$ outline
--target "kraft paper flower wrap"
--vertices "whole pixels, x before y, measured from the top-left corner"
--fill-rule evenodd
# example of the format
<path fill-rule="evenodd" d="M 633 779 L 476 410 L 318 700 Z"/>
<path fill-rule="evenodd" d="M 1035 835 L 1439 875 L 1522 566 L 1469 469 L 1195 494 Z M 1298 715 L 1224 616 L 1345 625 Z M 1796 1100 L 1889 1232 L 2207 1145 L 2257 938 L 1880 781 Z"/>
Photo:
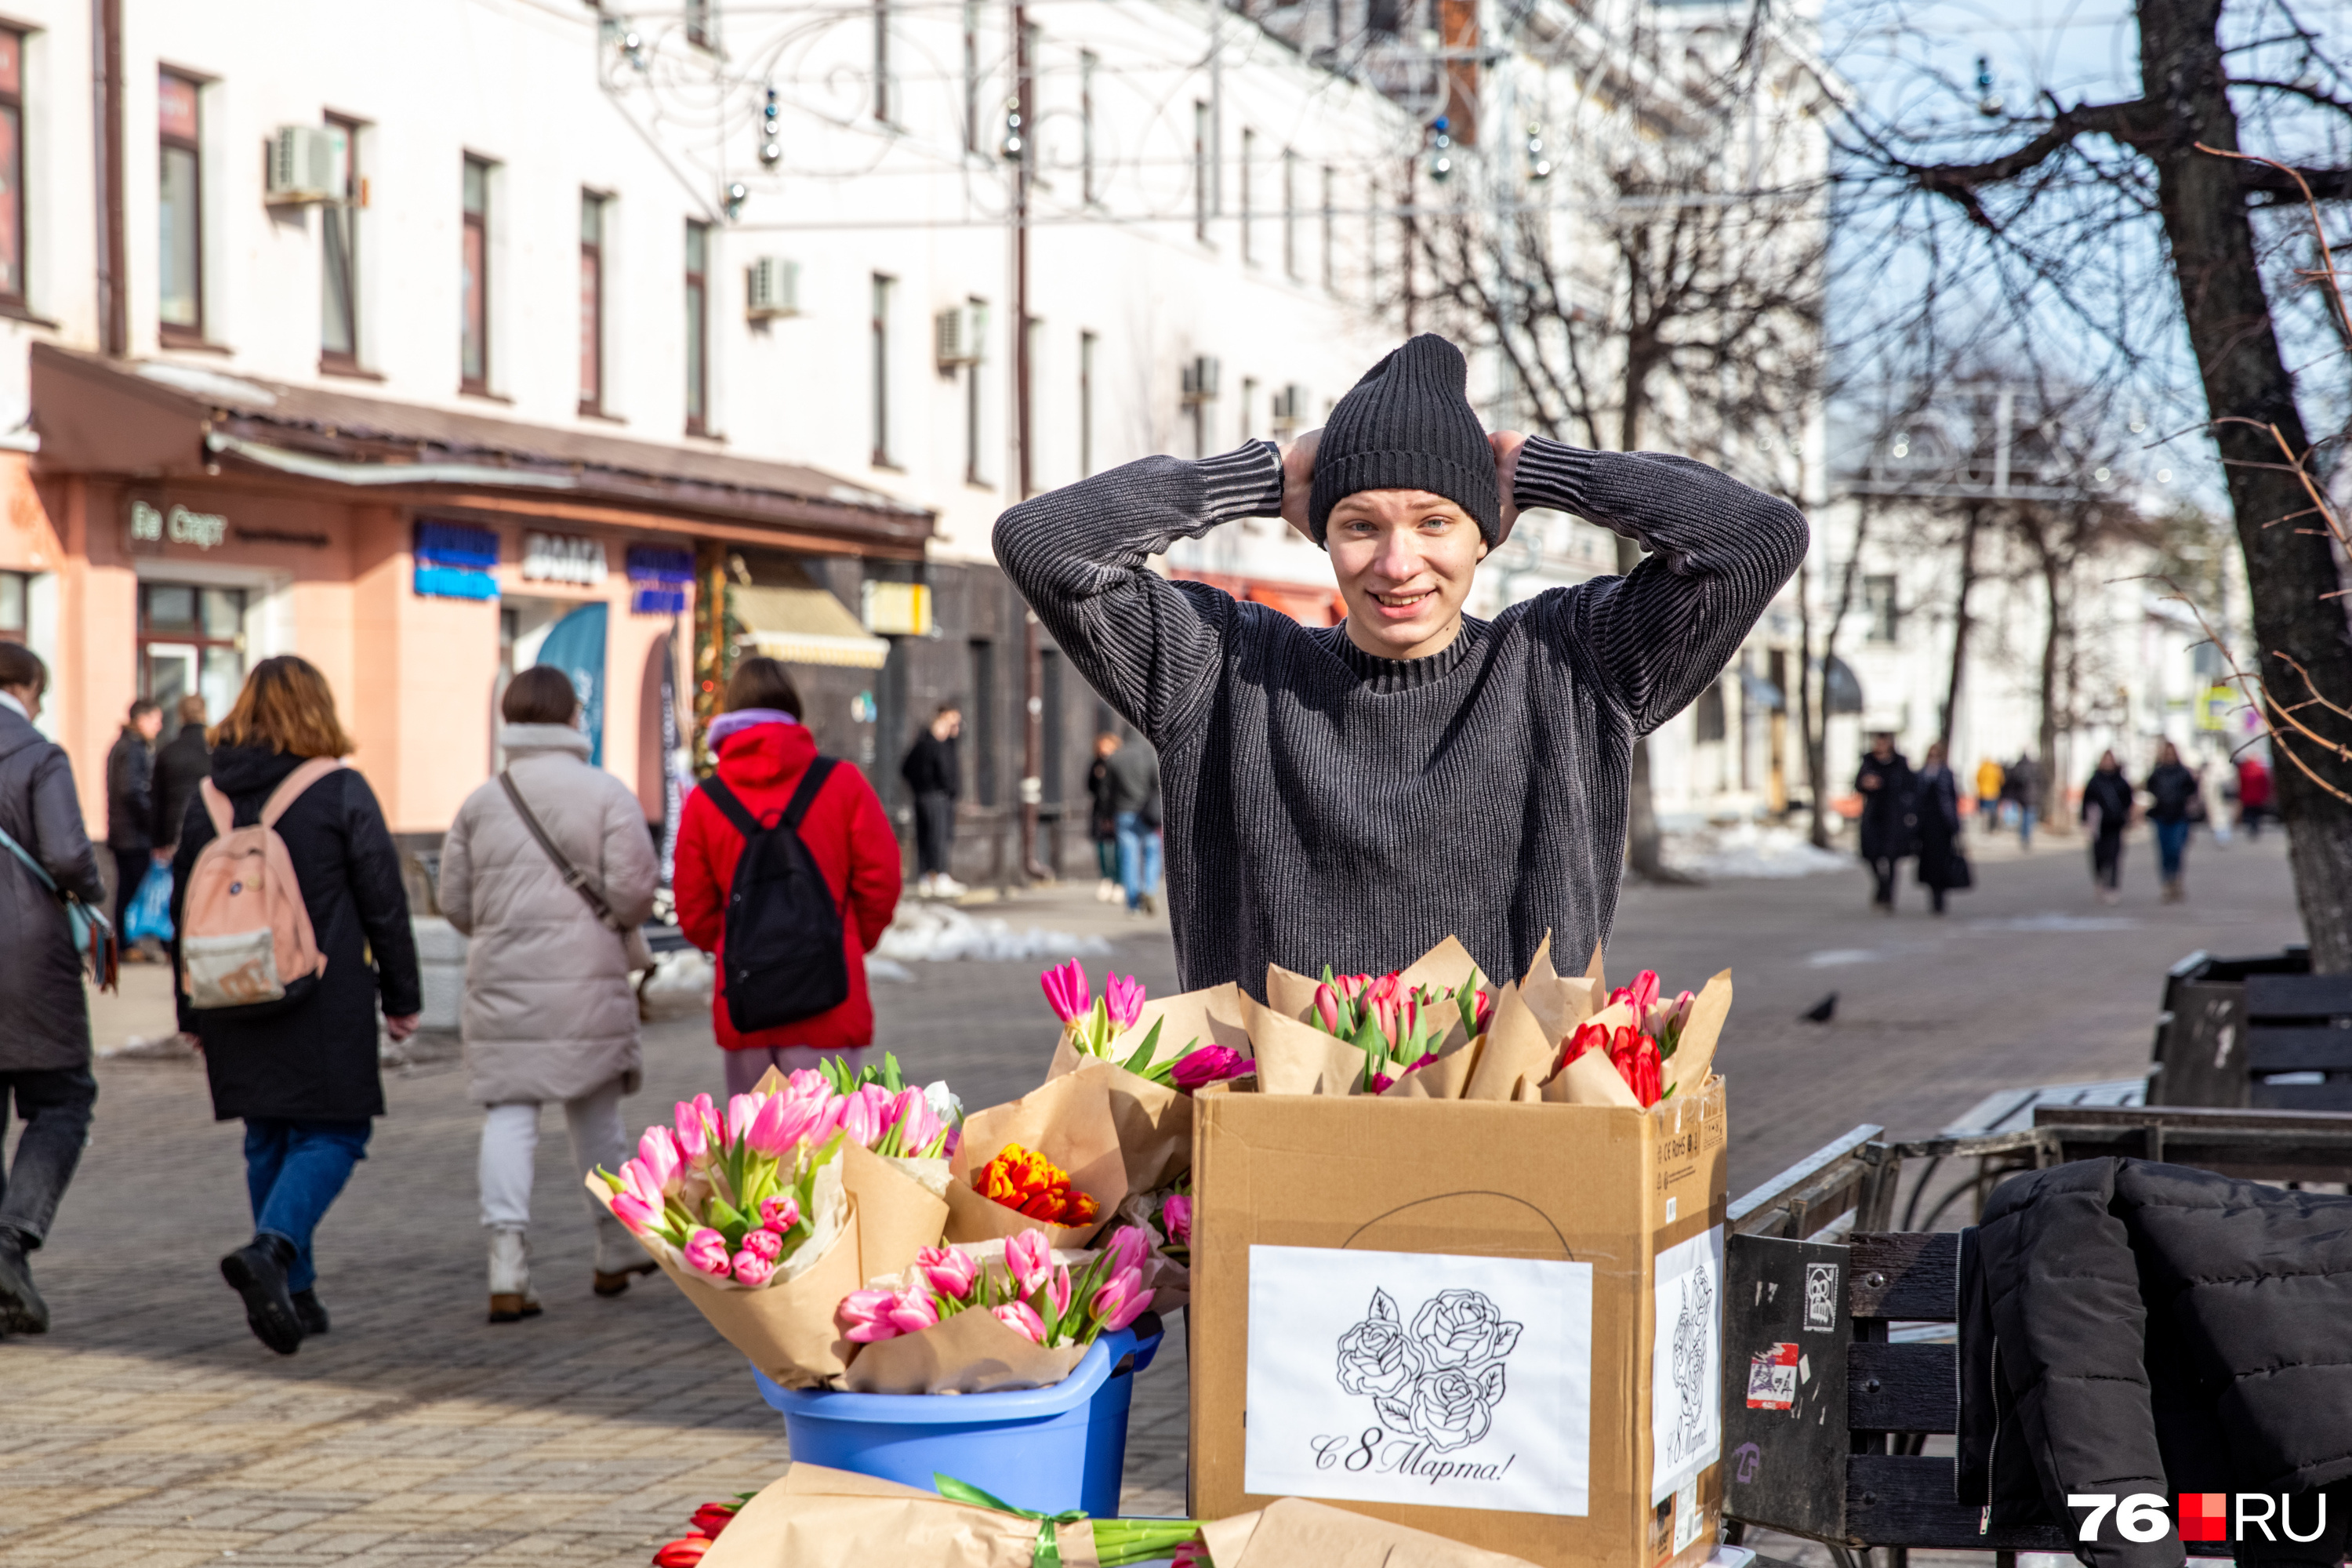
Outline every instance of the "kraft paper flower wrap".
<path fill-rule="evenodd" d="M 1080 1247 L 1114 1215 L 1130 1190 L 1110 1093 L 1118 1069 L 1107 1062 L 1092 1060 L 1022 1098 L 968 1116 L 951 1162 L 952 1177 L 947 1191 L 946 1240 L 955 1244 L 1013 1237 L 1028 1229 L 1043 1229 L 1055 1249 Z M 1035 1152 L 1068 1176 L 1072 1187 L 1095 1201 L 1096 1218 L 1076 1226 L 1045 1224 L 988 1198 L 973 1187 L 974 1179 L 1009 1145 L 1015 1144 Z"/>
<path fill-rule="evenodd" d="M 1084 1564 L 1119 1564 L 1166 1557 L 1186 1535 L 1197 1531 L 1206 1561 L 1220 1568 L 1529 1568 L 1525 1560 L 1462 1544 L 1430 1533 L 1299 1499 L 1283 1499 L 1266 1508 L 1211 1521 L 1042 1518 L 807 1463 L 794 1463 L 784 1476 L 743 1505 L 703 1556 L 701 1568 L 1080 1568 Z M 949 1480 L 946 1485 L 968 1498 L 982 1497 Z"/>
<path fill-rule="evenodd" d="M 1240 988 L 1230 984 L 1146 1001 L 1133 1022 L 1110 1037 L 1106 1059 L 1079 1049 L 1074 1026 L 1064 1027 L 1045 1079 L 1048 1084 L 1094 1061 L 1110 1068 L 1108 1093 L 1129 1192 L 1138 1193 L 1158 1189 L 1190 1171 L 1192 1120 L 1192 1097 L 1179 1088 L 1148 1079 L 1115 1065 L 1134 1056 L 1157 1026 L 1156 1058 L 1172 1060 L 1196 1047 L 1220 1046 L 1246 1057 L 1251 1054 L 1250 1036 L 1244 1023 Z"/>
<path fill-rule="evenodd" d="M 1394 991 L 1401 997 L 1426 991 L 1439 997 L 1423 1016 L 1424 1033 L 1414 1061 L 1397 1060 L 1380 1069 L 1394 1081 L 1371 1080 L 1366 1047 L 1340 1035 L 1348 1023 L 1316 1025 L 1328 988 L 1324 981 L 1269 963 L 1265 1005 L 1244 996 L 1244 1017 L 1258 1058 L 1259 1091 L 1278 1094 L 1347 1094 L 1374 1092 L 1403 1099 L 1458 1099 L 1481 1049 L 1485 1033 L 1474 1034 L 1461 1018 L 1454 992 L 1468 984 L 1493 995 L 1495 986 L 1480 973 L 1469 952 L 1450 936 L 1394 975 Z M 1370 1006 L 1358 998 L 1356 1008 Z"/>
<path fill-rule="evenodd" d="M 909 1265 L 919 1249 L 936 1244 L 944 1230 L 947 1215 L 946 1188 L 951 1163 L 947 1159 L 878 1155 L 860 1143 L 845 1143 L 841 1155 L 843 1184 L 856 1209 L 861 1277 L 897 1271 Z M 772 1066 L 753 1089 L 754 1094 L 776 1094 L 785 1089 L 785 1077 Z"/>

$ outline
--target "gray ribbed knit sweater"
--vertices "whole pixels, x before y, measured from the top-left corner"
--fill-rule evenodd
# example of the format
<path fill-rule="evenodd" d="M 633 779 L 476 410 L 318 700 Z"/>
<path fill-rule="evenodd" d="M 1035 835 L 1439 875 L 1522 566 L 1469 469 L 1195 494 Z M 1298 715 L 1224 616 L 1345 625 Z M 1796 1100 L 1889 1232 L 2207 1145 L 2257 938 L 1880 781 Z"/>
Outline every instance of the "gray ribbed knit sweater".
<path fill-rule="evenodd" d="M 1188 989 L 1233 981 L 1261 997 L 1269 962 L 1302 972 L 1385 973 L 1456 934 L 1490 976 L 1521 975 L 1548 930 L 1562 970 L 1579 970 L 1612 926 L 1621 875 L 1632 743 L 1679 710 L 1719 674 L 1806 551 L 1809 531 L 1801 513 L 1695 461 L 1663 455 L 1591 452 L 1535 439 L 1523 449 L 1513 485 L 1517 506 L 1559 508 L 1635 538 L 1653 552 L 1633 573 L 1548 591 L 1487 622 L 1465 616 L 1456 642 L 1425 659 L 1392 662 L 1363 654 L 1339 627 L 1314 628 L 1205 584 L 1160 578 L 1146 559 L 1229 520 L 1278 515 L 1283 481 L 1277 449 L 1265 442 L 1202 461 L 1149 458 L 1030 500 L 1003 514 L 993 532 L 997 558 L 1076 668 L 1160 750 L 1168 847 L 1168 892 L 1180 972 Z"/>

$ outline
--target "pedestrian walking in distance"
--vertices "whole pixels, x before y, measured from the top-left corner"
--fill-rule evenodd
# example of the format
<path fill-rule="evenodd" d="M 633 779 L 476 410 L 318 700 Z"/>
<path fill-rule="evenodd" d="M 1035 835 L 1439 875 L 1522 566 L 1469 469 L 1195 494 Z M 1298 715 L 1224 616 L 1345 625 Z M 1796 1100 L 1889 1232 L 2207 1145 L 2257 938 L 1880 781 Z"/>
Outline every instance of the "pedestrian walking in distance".
<path fill-rule="evenodd" d="M 1871 868 L 1874 883 L 1872 907 L 1878 914 L 1893 916 L 1899 863 L 1913 853 L 1912 833 L 1914 773 L 1906 760 L 1895 748 L 1891 732 L 1876 732 L 1858 771 L 1854 786 L 1863 802 L 1859 830 L 1859 852 Z"/>
<path fill-rule="evenodd" d="M 436 897 L 445 917 L 469 940 L 462 1026 L 473 1100 L 486 1107 L 478 1163 L 482 1223 L 488 1234 L 489 1321 L 509 1322 L 541 1311 L 529 1269 L 528 1231 L 541 1105 L 562 1105 L 575 1170 L 583 1180 L 598 1166 L 616 1170 L 628 1152 L 621 1101 L 641 1084 L 640 1016 L 632 982 L 629 937 L 651 914 L 660 871 L 637 795 L 613 774 L 593 765 L 575 688 L 561 669 L 541 666 L 520 672 L 504 690 L 498 742 L 509 764 L 465 801 L 445 840 Z M 596 1234 L 593 1290 L 614 1296 L 656 1266 L 605 1208 L 572 1184 L 571 1202 L 584 1205 Z"/>
<path fill-rule="evenodd" d="M 1162 857 L 1160 778 L 1156 752 L 1140 739 L 1131 744 L 1123 743 L 1107 761 L 1108 804 L 1113 820 L 1120 882 L 1127 910 L 1133 915 L 1155 914 Z"/>
<path fill-rule="evenodd" d="M 2250 840 L 2258 837 L 2263 819 L 2272 815 L 2273 776 L 2267 765 L 2259 756 L 2250 753 L 2239 760 L 2236 767 L 2239 805 L 2239 824 Z"/>
<path fill-rule="evenodd" d="M 155 809 L 153 840 L 159 853 L 175 852 L 201 781 L 210 775 L 210 748 L 206 734 L 207 712 L 205 700 L 198 694 L 183 698 L 178 705 L 179 730 L 161 749 L 155 757 L 152 789 Z"/>
<path fill-rule="evenodd" d="M 35 729 L 47 684 L 45 663 L 21 645 L 0 640 L 0 1142 L 5 1142 L 10 1101 L 24 1123 L 12 1164 L 0 1178 L 0 1334 L 45 1332 L 50 1311 L 33 1283 L 26 1255 L 41 1247 L 87 1142 L 97 1086 L 90 1069 L 90 1035 L 83 967 L 59 889 L 97 909 L 107 901 L 97 850 L 88 837 L 66 752 Z"/>
<path fill-rule="evenodd" d="M 1119 902 L 1124 894 L 1119 874 L 1116 814 L 1111 803 L 1110 760 L 1123 743 L 1116 733 L 1106 731 L 1096 736 L 1094 757 L 1087 774 L 1087 789 L 1089 799 L 1089 837 L 1095 848 L 1098 872 L 1097 902 Z"/>
<path fill-rule="evenodd" d="M 142 698 L 131 703 L 125 721 L 107 759 L 108 845 L 114 861 L 115 889 L 112 919 L 117 932 L 127 931 L 127 913 L 155 856 L 153 783 L 154 746 L 163 724 L 161 707 Z M 142 948 L 127 948 L 122 956 L 126 962 L 147 962 L 151 955 Z"/>
<path fill-rule="evenodd" d="M 1304 972 L 1390 972 L 1452 933 L 1489 976 L 1524 973 L 1549 930 L 1552 952 L 1585 954 L 1609 935 L 1618 897 L 1635 743 L 1710 687 L 1805 553 L 1809 531 L 1797 510 L 1683 457 L 1594 451 L 1483 426 L 1466 395 L 1466 360 L 1451 342 L 1422 334 L 1381 359 L 1336 405 L 1324 429 L 1196 460 L 1149 457 L 1019 503 L 999 517 L 992 537 L 997 559 L 1070 662 L 1155 751 L 1164 795 L 1170 920 L 1183 988 L 1234 983 L 1259 995 L 1270 962 Z M 1315 627 L 1211 585 L 1160 576 L 1151 558 L 1229 521 L 1276 515 L 1328 553 L 1346 621 Z M 1464 614 L 1480 563 L 1506 542 L 1522 509 L 1560 509 L 1638 540 L 1650 552 L 1633 571 L 1547 591 L 1486 619 Z"/>
<path fill-rule="evenodd" d="M 2118 901 L 2123 837 L 2133 812 L 2134 795 L 2113 750 L 2104 751 L 2095 770 L 2084 785 L 2079 816 L 2091 832 L 2092 875 L 2100 902 L 2111 904 Z"/>
<path fill-rule="evenodd" d="M 1913 815 L 1917 853 L 1916 867 L 1918 881 L 1929 890 L 1933 913 L 1945 914 L 1947 892 L 1970 885 L 1959 842 L 1958 779 L 1946 761 L 1946 748 L 1940 741 L 1930 744 L 1914 781 Z"/>
<path fill-rule="evenodd" d="M 1989 753 L 1980 760 L 1976 775 L 1977 815 L 1979 830 L 1989 836 L 1999 825 L 2000 809 L 2004 796 L 2006 772 L 1998 759 Z"/>
<path fill-rule="evenodd" d="M 2158 743 L 2156 764 L 2143 785 L 2150 798 L 2147 813 L 2158 847 L 2164 901 L 2178 902 L 2185 897 L 2183 879 L 2185 853 L 2192 824 L 2202 812 L 2200 780 L 2181 762 L 2177 748 L 2169 740 Z"/>
<path fill-rule="evenodd" d="M 911 746 L 901 764 L 901 775 L 914 795 L 919 897 L 956 898 L 968 890 L 950 875 L 956 807 L 961 784 L 959 744 L 961 712 L 953 704 L 941 706 L 929 726 Z"/>
<path fill-rule="evenodd" d="M 2012 787 L 2019 810 L 2019 835 L 2021 850 L 2030 850 L 2041 800 L 2042 771 L 2032 753 L 2022 753 L 2008 771 L 2008 783 Z"/>
<path fill-rule="evenodd" d="M 373 1119 L 385 1112 L 379 1068 L 378 999 L 392 1039 L 405 1039 L 418 1025 L 420 989 L 415 947 L 397 854 L 377 800 L 361 773 L 340 763 L 355 746 L 341 728 L 331 691 L 319 669 L 295 655 L 266 658 L 250 672 L 232 709 L 213 732 L 212 769 L 181 837 L 173 866 L 173 922 L 180 1028 L 199 1039 L 217 1120 L 241 1119 L 254 1238 L 221 1259 L 222 1275 L 242 1299 L 250 1329 L 271 1350 L 291 1355 L 306 1336 L 327 1332 L 330 1320 L 317 1291 L 313 1234 L 368 1148 Z M 198 1006 L 210 993 L 191 970 L 191 879 L 208 845 L 266 822 L 282 843 L 323 969 L 286 982 L 282 998 L 249 1004 Z"/>
<path fill-rule="evenodd" d="M 710 722 L 708 741 L 718 755 L 714 780 L 727 791 L 727 806 L 709 783 L 688 795 L 682 811 L 674 876 L 677 919 L 682 933 L 718 961 L 712 1017 L 730 1094 L 747 1092 L 772 1066 L 789 1073 L 835 1055 L 859 1069 L 871 1047 L 874 1025 L 864 961 L 888 926 L 901 890 L 900 848 L 880 803 L 866 777 L 848 763 L 819 756 L 814 738 L 799 719 L 801 698 L 785 668 L 771 658 L 743 659 L 724 689 L 725 711 Z M 840 931 L 832 952 L 810 952 L 803 931 L 776 921 L 803 910 L 809 893 L 820 893 Z M 752 868 L 769 879 L 748 889 L 739 877 L 747 850 L 746 824 L 762 841 Z M 776 1000 L 816 990 L 840 999 L 802 1015 Z M 750 961 L 730 962 L 738 946 L 765 965 L 742 995 L 734 991 Z M 823 889 L 795 889 L 796 868 L 812 864 Z M 761 1027 L 737 1025 L 779 1011 L 798 1015 Z M 780 836 L 793 834 L 805 858 Z"/>

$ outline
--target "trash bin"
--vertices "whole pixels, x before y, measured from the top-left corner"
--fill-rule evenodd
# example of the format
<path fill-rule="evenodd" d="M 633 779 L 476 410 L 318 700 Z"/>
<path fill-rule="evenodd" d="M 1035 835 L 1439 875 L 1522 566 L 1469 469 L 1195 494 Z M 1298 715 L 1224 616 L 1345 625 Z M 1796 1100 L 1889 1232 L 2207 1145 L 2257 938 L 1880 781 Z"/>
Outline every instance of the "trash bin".
<path fill-rule="evenodd" d="M 1051 1515 L 1076 1508 L 1094 1517 L 1115 1517 L 1118 1510 L 1134 1373 L 1150 1365 L 1162 1337 L 1153 1320 L 1139 1320 L 1134 1327 L 1101 1333 L 1068 1378 L 1046 1388 L 971 1394 L 898 1395 L 783 1389 L 753 1369 L 761 1396 L 783 1415 L 793 1458 L 932 1489 L 935 1473 L 967 1482 L 1018 1508 Z"/>

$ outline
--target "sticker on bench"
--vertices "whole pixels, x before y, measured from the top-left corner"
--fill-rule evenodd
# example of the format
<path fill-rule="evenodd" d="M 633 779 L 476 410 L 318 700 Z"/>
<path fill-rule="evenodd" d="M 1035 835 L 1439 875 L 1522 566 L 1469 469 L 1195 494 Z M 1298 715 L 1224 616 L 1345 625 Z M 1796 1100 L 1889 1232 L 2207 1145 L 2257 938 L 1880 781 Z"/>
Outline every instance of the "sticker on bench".
<path fill-rule="evenodd" d="M 1832 1263 L 1806 1263 L 1804 1327 L 1807 1331 L 1835 1332 L 1838 1321 L 1839 1267 Z"/>
<path fill-rule="evenodd" d="M 1747 1404 L 1750 1409 L 1792 1410 L 1800 1379 L 1801 1348 L 1796 1342 L 1782 1342 L 1752 1355 L 1748 1386 Z"/>

